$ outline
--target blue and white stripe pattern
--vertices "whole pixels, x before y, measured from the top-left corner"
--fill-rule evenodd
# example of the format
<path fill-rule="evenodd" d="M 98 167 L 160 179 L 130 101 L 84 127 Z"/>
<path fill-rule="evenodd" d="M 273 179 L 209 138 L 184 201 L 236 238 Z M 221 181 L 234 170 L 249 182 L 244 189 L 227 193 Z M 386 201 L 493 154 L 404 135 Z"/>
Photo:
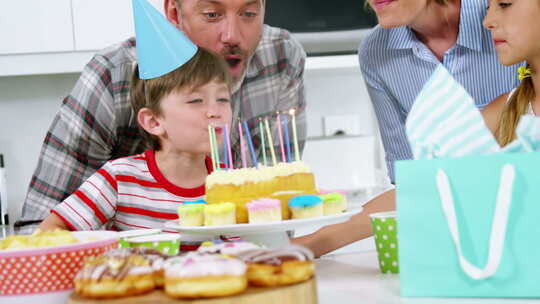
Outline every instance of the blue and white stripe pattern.
<path fill-rule="evenodd" d="M 472 155 L 486 155 L 500 152 L 505 153 L 528 152 L 540 151 L 540 118 L 529 114 L 521 116 L 516 132 L 517 139 L 501 150 L 493 135 L 486 125 L 484 120 L 474 101 L 464 88 L 451 75 L 444 66 L 439 65 L 416 99 L 406 121 L 406 130 L 410 145 L 415 159 L 425 159 L 446 157 L 451 158 Z"/>
<path fill-rule="evenodd" d="M 378 26 L 363 41 L 359 49 L 360 66 L 378 119 L 390 176 L 393 181 L 393 164 L 395 160 L 412 159 L 413 155 L 407 140 L 405 129 L 405 122 L 419 93 L 439 64 L 442 64 L 473 98 L 477 107 L 481 108 L 500 95 L 518 86 L 516 70 L 518 66 L 505 67 L 499 64 L 490 33 L 481 25 L 486 12 L 487 1 L 477 0 L 462 0 L 459 35 L 455 46 L 448 50 L 441 63 L 424 44 L 417 39 L 413 31 L 407 27 L 384 29 Z"/>
<path fill-rule="evenodd" d="M 415 101 L 406 123 L 406 130 L 413 153 L 415 159 L 420 159 L 446 157 L 458 157 L 468 155 L 480 155 L 498 152 L 500 148 L 491 132 L 487 127 L 481 114 L 472 98 L 467 92 L 450 74 L 443 65 L 439 65 Z"/>
<path fill-rule="evenodd" d="M 540 117 L 537 117 L 534 115 L 527 114 L 522 116 L 520 120 L 516 129 L 516 140 L 515 140 L 505 147 L 504 147 L 502 151 L 507 153 L 518 152 L 529 152 L 540 151 Z"/>

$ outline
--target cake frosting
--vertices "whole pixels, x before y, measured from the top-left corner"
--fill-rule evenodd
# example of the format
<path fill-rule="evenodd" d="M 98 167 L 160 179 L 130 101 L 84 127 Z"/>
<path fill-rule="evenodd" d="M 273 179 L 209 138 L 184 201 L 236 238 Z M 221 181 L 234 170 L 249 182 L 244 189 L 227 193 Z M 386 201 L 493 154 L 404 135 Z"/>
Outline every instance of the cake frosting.
<path fill-rule="evenodd" d="M 225 275 L 240 276 L 245 274 L 247 268 L 244 262 L 239 260 L 222 255 L 212 254 L 203 254 L 195 252 L 190 252 L 187 255 L 168 259 L 165 264 L 165 273 L 166 277 L 185 278 L 212 276 L 221 276 Z"/>
<path fill-rule="evenodd" d="M 299 173 L 311 173 L 312 171 L 308 165 L 301 161 L 289 163 L 279 163 L 275 166 L 269 167 L 263 166 L 259 166 L 259 168 L 244 168 L 232 170 L 218 170 L 209 175 L 206 180 L 206 186 L 211 187 L 218 184 L 226 184 L 241 185 L 247 182 L 258 182 L 267 181 L 279 176 L 287 176 Z"/>
<path fill-rule="evenodd" d="M 235 256 L 239 253 L 248 250 L 253 249 L 257 249 L 262 248 L 250 242 L 241 241 L 239 242 L 224 242 L 219 244 L 207 245 L 209 246 L 204 245 L 199 247 L 197 251 L 201 253 L 215 253 L 219 254 Z"/>
<path fill-rule="evenodd" d="M 295 208 L 300 208 L 311 207 L 322 203 L 322 201 L 320 197 L 315 195 L 300 195 L 302 196 L 297 196 L 293 198 L 289 201 L 289 206 Z"/>
<path fill-rule="evenodd" d="M 83 268 L 76 276 L 76 280 L 82 280 L 89 279 L 95 281 L 99 281 L 104 278 L 112 278 L 117 280 L 121 280 L 129 275 L 133 275 L 153 273 L 154 271 L 150 265 L 150 261 L 140 255 L 132 255 L 125 257 L 117 257 L 103 256 L 87 259 Z"/>
<path fill-rule="evenodd" d="M 236 255 L 237 258 L 247 263 L 257 263 L 273 265 L 279 265 L 286 261 L 290 260 L 305 261 L 312 261 L 314 258 L 314 254 L 308 249 L 304 247 L 296 245 L 292 245 L 283 248 L 273 249 L 262 248 L 246 250 L 241 252 Z"/>
<path fill-rule="evenodd" d="M 263 198 L 261 199 L 255 200 L 251 202 L 246 204 L 247 209 L 250 211 L 259 211 L 272 209 L 279 208 L 281 205 L 280 201 L 276 199 Z"/>

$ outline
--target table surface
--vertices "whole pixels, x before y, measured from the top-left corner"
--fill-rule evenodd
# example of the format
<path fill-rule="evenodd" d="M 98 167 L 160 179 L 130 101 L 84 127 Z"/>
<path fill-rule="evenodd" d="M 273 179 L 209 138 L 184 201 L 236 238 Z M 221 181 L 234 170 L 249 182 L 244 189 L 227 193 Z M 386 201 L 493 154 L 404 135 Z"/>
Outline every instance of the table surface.
<path fill-rule="evenodd" d="M 318 290 L 319 304 L 338 304 L 357 303 L 368 304 L 372 303 L 383 304 L 452 304 L 458 303 L 477 304 L 497 303 L 512 304 L 540 304 L 540 300 L 526 299 L 475 299 L 463 298 L 459 299 L 451 298 L 410 298 L 400 297 L 399 274 L 381 274 L 378 268 L 376 251 L 369 244 L 356 252 L 333 254 L 326 255 L 316 261 L 316 266 Z"/>

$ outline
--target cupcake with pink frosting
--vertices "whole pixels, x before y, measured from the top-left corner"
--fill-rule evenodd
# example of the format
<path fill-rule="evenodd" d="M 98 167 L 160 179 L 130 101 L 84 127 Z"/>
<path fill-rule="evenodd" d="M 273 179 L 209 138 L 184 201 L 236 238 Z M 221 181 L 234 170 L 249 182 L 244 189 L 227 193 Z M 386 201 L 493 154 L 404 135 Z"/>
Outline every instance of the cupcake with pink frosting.
<path fill-rule="evenodd" d="M 246 204 L 248 212 L 249 223 L 265 223 L 278 221 L 282 220 L 281 208 L 281 204 L 280 200 L 267 198 L 263 198 L 261 199 L 255 200 Z"/>

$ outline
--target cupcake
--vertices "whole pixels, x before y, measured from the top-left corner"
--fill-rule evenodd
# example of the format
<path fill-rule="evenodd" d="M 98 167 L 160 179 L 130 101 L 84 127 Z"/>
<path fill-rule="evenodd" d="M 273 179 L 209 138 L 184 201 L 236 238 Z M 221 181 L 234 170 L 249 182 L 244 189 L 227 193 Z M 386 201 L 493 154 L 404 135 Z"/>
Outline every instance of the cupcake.
<path fill-rule="evenodd" d="M 282 219 L 281 208 L 281 204 L 280 200 L 276 199 L 263 198 L 261 199 L 255 200 L 248 203 L 246 205 L 248 212 L 249 223 L 265 223 L 279 221 Z"/>
<path fill-rule="evenodd" d="M 332 193 L 323 194 L 319 195 L 323 202 L 323 211 L 324 215 L 332 215 L 339 214 L 343 212 L 347 209 L 347 202 L 346 197 L 342 194 L 338 192 L 330 192 Z"/>
<path fill-rule="evenodd" d="M 222 203 L 212 204 L 205 205 L 204 212 L 204 226 L 216 226 L 236 224 L 236 217 L 235 213 L 236 205 L 233 203 L 227 202 Z"/>
<path fill-rule="evenodd" d="M 204 223 L 204 209 L 206 202 L 202 200 L 197 201 L 191 201 L 193 202 L 186 201 L 178 207 L 178 211 L 179 221 L 180 226 L 202 226 Z"/>
<path fill-rule="evenodd" d="M 289 207 L 291 211 L 292 215 L 292 219 L 298 219 L 318 217 L 323 215 L 323 206 L 322 201 L 320 197 L 315 195 L 301 195 L 293 198 L 289 201 Z"/>

